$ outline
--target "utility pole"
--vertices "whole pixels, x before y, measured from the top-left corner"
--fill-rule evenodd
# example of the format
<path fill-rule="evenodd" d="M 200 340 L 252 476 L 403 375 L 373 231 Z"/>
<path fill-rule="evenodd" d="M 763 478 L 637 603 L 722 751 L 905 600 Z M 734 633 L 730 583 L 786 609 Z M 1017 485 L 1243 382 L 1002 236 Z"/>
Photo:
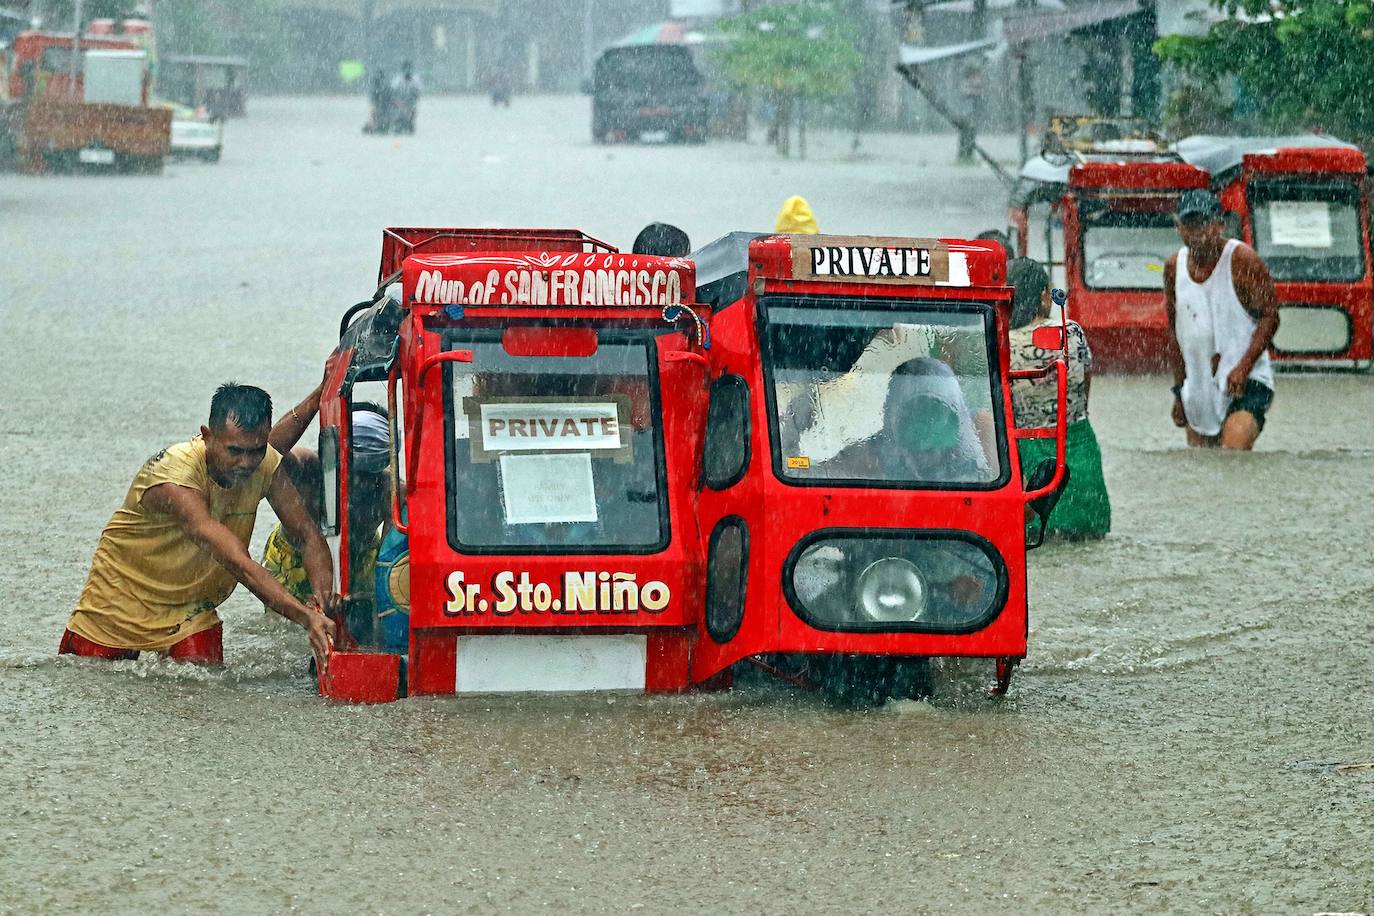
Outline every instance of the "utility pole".
<path fill-rule="evenodd" d="M 374 35 L 375 0 L 362 0 L 361 21 L 363 44 L 362 48 L 366 85 L 370 86 L 378 69 L 373 33 Z"/>
<path fill-rule="evenodd" d="M 78 101 L 77 92 L 78 77 L 81 68 L 80 45 L 83 17 L 83 0 L 75 0 L 73 14 L 73 31 L 72 50 L 69 67 L 69 95 L 73 101 Z"/>
<path fill-rule="evenodd" d="M 595 0 L 584 0 L 583 19 L 583 62 L 584 68 L 583 77 L 585 81 L 591 79 L 595 58 L 595 53 L 593 29 L 594 23 L 594 6 Z"/>
<path fill-rule="evenodd" d="M 970 40 L 983 40 L 987 35 L 987 0 L 973 0 L 971 22 L 971 31 Z"/>

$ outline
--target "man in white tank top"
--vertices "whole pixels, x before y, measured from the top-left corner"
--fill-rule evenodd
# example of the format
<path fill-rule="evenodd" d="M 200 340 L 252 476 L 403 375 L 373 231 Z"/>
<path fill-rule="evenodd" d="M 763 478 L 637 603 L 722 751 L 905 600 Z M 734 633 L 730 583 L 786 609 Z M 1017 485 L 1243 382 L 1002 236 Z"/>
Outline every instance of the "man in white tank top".
<path fill-rule="evenodd" d="M 1172 334 L 1168 356 L 1174 379 L 1173 422 L 1185 430 L 1189 446 L 1251 449 L 1262 429 L 1274 392 L 1274 376 L 1268 350 L 1279 325 L 1277 296 L 1272 278 L 1258 254 L 1244 243 L 1224 237 L 1220 201 L 1210 190 L 1191 190 L 1182 195 L 1175 222 L 1185 246 L 1165 263 L 1165 305 Z"/>

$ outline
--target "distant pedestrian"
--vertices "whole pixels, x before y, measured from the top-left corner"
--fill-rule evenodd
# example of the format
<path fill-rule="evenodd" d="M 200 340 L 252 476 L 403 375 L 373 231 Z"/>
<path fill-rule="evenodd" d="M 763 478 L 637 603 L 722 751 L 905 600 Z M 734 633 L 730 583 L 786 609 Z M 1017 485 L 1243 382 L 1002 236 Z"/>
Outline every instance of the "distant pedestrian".
<path fill-rule="evenodd" d="M 1092 356 L 1085 333 L 1076 322 L 1068 321 L 1065 354 L 1067 369 L 1066 459 L 1069 471 L 1069 482 L 1045 525 L 1045 532 L 1073 539 L 1103 537 L 1111 528 L 1111 511 L 1099 446 L 1088 416 Z M 1009 337 L 1010 365 L 1013 371 L 1041 367 L 1059 352 L 1039 350 L 1032 339 L 1036 328 L 1046 323 L 1057 326 L 1060 322 L 1051 320 L 1050 278 L 1044 267 L 1031 258 L 1017 258 L 1008 265 L 1008 283 L 1015 288 Z M 1058 407 L 1056 375 L 1012 382 L 1013 413 L 1016 425 L 1021 428 L 1053 427 L 1057 420 Z M 1053 439 L 1020 439 L 1018 448 L 1023 479 L 1028 479 L 1036 467 L 1047 458 L 1056 457 Z"/>
<path fill-rule="evenodd" d="M 1274 397 L 1274 374 L 1268 350 L 1280 323 L 1276 290 L 1268 269 L 1256 251 L 1242 242 L 1224 238 L 1220 200 L 1209 190 L 1192 190 L 1181 196 L 1175 223 L 1185 246 L 1167 260 L 1164 272 L 1165 306 L 1171 333 L 1168 355 L 1174 378 L 1172 419 L 1177 427 L 1185 428 L 1189 446 L 1251 450 L 1265 423 L 1265 417 Z"/>
<path fill-rule="evenodd" d="M 418 102 L 421 92 L 421 83 L 419 77 L 414 73 L 411 61 L 404 61 L 401 67 L 401 71 L 392 81 L 390 87 L 390 103 L 393 114 L 390 125 L 392 132 L 411 134 L 415 132 Z"/>
<path fill-rule="evenodd" d="M 959 132 L 957 157 L 959 162 L 970 162 L 974 159 L 977 129 L 980 125 L 985 84 L 985 75 L 981 66 L 974 64 L 965 68 L 960 86 L 963 125 Z"/>
<path fill-rule="evenodd" d="M 670 257 L 686 257 L 691 251 L 691 245 L 688 235 L 678 227 L 666 223 L 654 222 L 645 226 L 635 238 L 632 253 Z"/>
<path fill-rule="evenodd" d="M 819 228 L 809 204 L 802 196 L 792 196 L 785 201 L 776 221 L 775 231 L 784 234 L 819 234 Z"/>
<path fill-rule="evenodd" d="M 493 68 L 488 83 L 491 103 L 493 107 L 510 107 L 513 88 L 513 76 L 508 65 L 502 64 Z"/>
<path fill-rule="evenodd" d="M 372 76 L 369 85 L 369 93 L 370 113 L 368 122 L 363 129 L 364 133 L 386 133 L 389 129 L 390 107 L 390 82 L 385 71 L 380 69 Z"/>

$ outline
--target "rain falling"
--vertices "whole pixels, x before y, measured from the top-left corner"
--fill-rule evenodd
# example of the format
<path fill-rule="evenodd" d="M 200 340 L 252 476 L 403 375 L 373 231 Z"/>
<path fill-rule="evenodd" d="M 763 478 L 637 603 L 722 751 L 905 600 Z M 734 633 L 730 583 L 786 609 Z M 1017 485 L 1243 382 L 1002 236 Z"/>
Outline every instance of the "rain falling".
<path fill-rule="evenodd" d="M 1374 735 L 1370 728 L 1374 315 L 1369 166 L 1374 139 L 1374 18 L 1360 0 L 0 0 L 1 455 L 12 482 L 0 492 L 0 800 L 0 912 L 1372 912 Z"/>

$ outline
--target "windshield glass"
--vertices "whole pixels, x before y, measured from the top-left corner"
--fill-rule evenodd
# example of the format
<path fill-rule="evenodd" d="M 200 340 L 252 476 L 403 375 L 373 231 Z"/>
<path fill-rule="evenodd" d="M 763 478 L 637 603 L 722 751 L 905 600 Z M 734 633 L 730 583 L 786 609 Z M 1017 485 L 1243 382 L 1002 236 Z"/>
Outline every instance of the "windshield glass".
<path fill-rule="evenodd" d="M 973 304 L 960 311 L 882 307 L 890 304 L 860 300 L 765 299 L 772 422 L 779 453 L 775 459 L 780 477 L 787 482 L 879 482 L 910 486 L 990 486 L 1002 477 L 997 411 L 993 409 L 992 309 Z"/>
<path fill-rule="evenodd" d="M 634 92 L 694 89 L 700 85 L 702 78 L 686 48 L 671 46 L 647 46 L 609 52 L 598 63 L 595 71 L 596 87 L 599 91 Z"/>
<path fill-rule="evenodd" d="M 661 446 L 655 418 L 660 414 L 650 359 L 651 338 L 601 342 L 590 357 L 515 357 L 506 352 L 499 340 L 466 340 L 453 336 L 447 346 L 473 351 L 471 364 L 451 363 L 449 399 L 449 502 L 452 539 L 456 549 L 543 553 L 601 552 L 608 548 L 640 553 L 660 549 L 667 541 L 666 507 L 661 486 Z"/>
<path fill-rule="evenodd" d="M 1264 183 L 1251 186 L 1251 199 L 1256 247 L 1275 280 L 1314 281 L 1348 281 L 1360 279 L 1365 273 L 1359 209 L 1359 191 L 1353 183 L 1331 181 L 1306 183 Z"/>
<path fill-rule="evenodd" d="M 1093 289 L 1158 290 L 1162 287 L 1164 265 L 1167 258 L 1182 246 L 1171 213 L 1105 210 L 1100 213 L 1079 212 L 1082 221 L 1083 279 L 1086 286 Z"/>

